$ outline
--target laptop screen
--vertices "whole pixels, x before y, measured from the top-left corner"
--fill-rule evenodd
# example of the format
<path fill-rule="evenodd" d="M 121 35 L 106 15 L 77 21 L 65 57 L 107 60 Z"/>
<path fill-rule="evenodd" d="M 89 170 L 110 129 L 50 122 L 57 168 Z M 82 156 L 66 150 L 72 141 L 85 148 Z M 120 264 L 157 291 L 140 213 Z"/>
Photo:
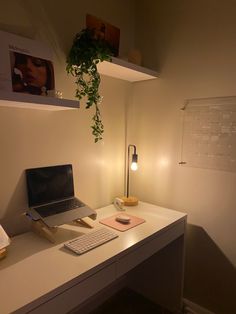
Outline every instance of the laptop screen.
<path fill-rule="evenodd" d="M 62 165 L 46 167 L 36 168 L 26 170 L 26 176 L 28 196 L 28 203 L 29 207 L 31 207 L 62 200 L 68 198 L 73 197 L 74 195 L 73 174 L 72 169 L 72 165 L 68 164 L 69 165 Z"/>

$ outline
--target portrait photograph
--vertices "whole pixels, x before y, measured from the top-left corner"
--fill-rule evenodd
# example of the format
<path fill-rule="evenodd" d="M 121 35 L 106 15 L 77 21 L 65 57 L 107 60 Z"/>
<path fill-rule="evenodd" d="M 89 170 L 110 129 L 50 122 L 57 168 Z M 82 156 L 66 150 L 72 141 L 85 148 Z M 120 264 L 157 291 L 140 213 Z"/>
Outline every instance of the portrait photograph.
<path fill-rule="evenodd" d="M 55 91 L 55 80 L 53 62 L 53 54 L 51 48 L 39 41 L 30 39 L 6 32 L 0 31 L 0 38 L 1 42 L 0 53 L 0 90 L 8 92 L 13 92 L 37 95 L 46 96 L 51 96 Z"/>
<path fill-rule="evenodd" d="M 27 93 L 32 94 L 46 96 L 48 95 L 48 91 L 54 90 L 55 85 L 54 80 L 54 74 L 53 65 L 51 61 L 47 60 L 37 57 L 20 53 L 14 51 L 10 51 L 11 68 L 12 70 L 11 74 L 12 82 L 12 90 L 15 92 Z"/>

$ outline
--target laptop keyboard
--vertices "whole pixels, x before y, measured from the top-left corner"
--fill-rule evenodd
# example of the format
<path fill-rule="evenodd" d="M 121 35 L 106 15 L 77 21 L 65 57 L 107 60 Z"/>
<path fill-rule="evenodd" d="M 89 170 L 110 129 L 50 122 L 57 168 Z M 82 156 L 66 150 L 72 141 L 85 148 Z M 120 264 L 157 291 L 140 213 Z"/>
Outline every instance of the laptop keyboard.
<path fill-rule="evenodd" d="M 77 199 L 75 198 L 76 199 L 71 199 L 60 202 L 55 203 L 41 206 L 36 208 L 34 208 L 42 217 L 46 217 L 61 213 L 67 211 L 84 206 L 84 204 Z"/>

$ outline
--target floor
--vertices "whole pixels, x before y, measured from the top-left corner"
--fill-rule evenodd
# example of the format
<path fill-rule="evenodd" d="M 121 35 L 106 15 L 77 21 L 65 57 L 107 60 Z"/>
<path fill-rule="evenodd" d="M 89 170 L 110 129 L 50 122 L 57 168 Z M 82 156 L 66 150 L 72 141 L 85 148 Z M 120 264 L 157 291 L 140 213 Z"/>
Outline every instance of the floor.
<path fill-rule="evenodd" d="M 103 304 L 89 314 L 172 314 L 170 311 L 166 310 L 159 306 L 148 300 L 144 297 L 128 289 L 124 289 L 119 292 L 114 296 L 108 300 Z"/>

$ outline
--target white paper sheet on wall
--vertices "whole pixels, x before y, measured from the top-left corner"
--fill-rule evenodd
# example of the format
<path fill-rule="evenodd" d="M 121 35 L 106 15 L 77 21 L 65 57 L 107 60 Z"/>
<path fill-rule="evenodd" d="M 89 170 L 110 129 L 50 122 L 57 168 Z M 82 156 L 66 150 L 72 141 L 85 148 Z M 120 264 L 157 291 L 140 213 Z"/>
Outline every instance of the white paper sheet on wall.
<path fill-rule="evenodd" d="M 182 149 L 181 163 L 187 166 L 221 170 L 236 172 L 236 96 L 232 97 L 225 97 L 201 99 L 193 99 L 187 101 L 183 110 L 183 126 Z"/>

